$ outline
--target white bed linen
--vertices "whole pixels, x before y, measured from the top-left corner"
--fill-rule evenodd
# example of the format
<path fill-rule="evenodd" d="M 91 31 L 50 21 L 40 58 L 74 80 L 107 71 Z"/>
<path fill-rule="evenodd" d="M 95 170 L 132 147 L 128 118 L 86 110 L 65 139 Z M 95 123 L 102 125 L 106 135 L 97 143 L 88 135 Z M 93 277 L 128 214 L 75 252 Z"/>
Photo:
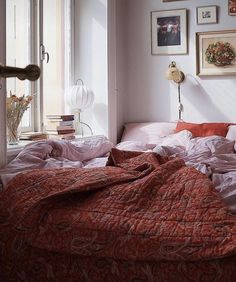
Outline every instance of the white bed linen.
<path fill-rule="evenodd" d="M 185 161 L 186 165 L 193 167 L 205 174 L 212 180 L 215 187 L 231 211 L 236 214 L 236 145 L 234 140 L 229 140 L 220 136 L 215 136 L 192 138 L 192 134 L 186 130 L 160 139 L 159 144 L 152 149 L 155 152 L 163 156 L 181 157 Z M 143 142 L 137 141 L 122 142 L 116 146 L 120 149 L 133 151 L 137 148 L 139 148 L 143 151 L 150 151 L 151 144 L 146 144 Z"/>
<path fill-rule="evenodd" d="M 31 169 L 53 168 L 68 167 L 75 167 L 79 168 L 88 166 L 91 167 L 92 163 L 87 161 L 106 155 L 114 145 L 104 136 L 93 136 L 89 138 L 76 139 L 71 142 L 63 140 L 47 140 L 34 142 L 28 145 L 19 153 L 17 157 L 13 160 L 4 168 L 0 170 L 0 174 L 3 187 L 6 187 L 7 183 L 18 173 Z M 104 159 L 96 162 L 96 166 L 104 166 Z"/>
<path fill-rule="evenodd" d="M 205 137 L 194 138 L 188 141 L 185 147 L 177 145 L 176 147 L 174 144 L 174 137 L 173 140 L 172 146 L 166 146 L 158 145 L 152 150 L 164 156 L 178 156 L 184 159 L 186 165 L 193 167 L 207 175 L 211 178 L 216 189 L 220 194 L 223 199 L 231 211 L 231 212 L 236 213 L 236 156 L 234 146 L 235 148 L 235 141 L 231 141 L 223 137 L 219 136 L 211 136 Z"/>
<path fill-rule="evenodd" d="M 150 144 L 138 141 L 128 141 L 119 143 L 116 147 L 122 150 L 139 151 L 153 151 L 164 156 L 177 156 L 183 158 L 186 164 L 197 169 L 211 178 L 214 184 L 216 189 L 220 194 L 232 212 L 236 214 L 236 163 L 235 142 L 219 136 L 214 136 L 193 138 L 190 132 L 175 133 L 170 136 L 161 138 L 159 144 Z M 106 155 L 111 149 L 113 145 L 105 136 L 100 136 L 84 140 L 76 140 L 72 143 L 67 141 L 39 141 L 26 146 L 24 150 L 11 162 L 5 168 L 0 170 L 1 179 L 4 186 L 18 173 L 29 169 L 42 168 L 77 167 L 100 167 L 105 166 L 107 159 Z"/>

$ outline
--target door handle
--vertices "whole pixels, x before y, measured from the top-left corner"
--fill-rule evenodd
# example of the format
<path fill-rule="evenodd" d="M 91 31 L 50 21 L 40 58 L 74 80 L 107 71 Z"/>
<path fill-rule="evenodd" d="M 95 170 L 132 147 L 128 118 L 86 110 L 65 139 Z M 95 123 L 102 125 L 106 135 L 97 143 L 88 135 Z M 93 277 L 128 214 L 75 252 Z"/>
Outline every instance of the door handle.
<path fill-rule="evenodd" d="M 42 43 L 40 46 L 40 60 L 43 61 L 46 59 L 46 63 L 48 63 L 50 58 L 49 53 L 45 51 L 45 47 Z"/>
<path fill-rule="evenodd" d="M 21 80 L 23 80 L 27 79 L 31 81 L 33 81 L 37 80 L 40 76 L 40 68 L 36 65 L 30 64 L 32 65 L 29 65 L 24 68 L 20 68 L 16 67 L 6 66 L 0 65 L 0 78 L 3 77 L 3 78 L 16 77 Z"/>

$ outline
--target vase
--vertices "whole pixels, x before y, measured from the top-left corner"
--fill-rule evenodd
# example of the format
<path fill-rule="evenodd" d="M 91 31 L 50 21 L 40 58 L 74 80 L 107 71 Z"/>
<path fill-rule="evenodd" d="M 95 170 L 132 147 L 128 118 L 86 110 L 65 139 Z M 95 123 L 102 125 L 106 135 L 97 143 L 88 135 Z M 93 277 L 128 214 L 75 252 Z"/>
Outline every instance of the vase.
<path fill-rule="evenodd" d="M 7 125 L 7 144 L 10 145 L 18 145 L 20 140 L 21 128 L 20 126 L 14 126 L 8 127 Z"/>

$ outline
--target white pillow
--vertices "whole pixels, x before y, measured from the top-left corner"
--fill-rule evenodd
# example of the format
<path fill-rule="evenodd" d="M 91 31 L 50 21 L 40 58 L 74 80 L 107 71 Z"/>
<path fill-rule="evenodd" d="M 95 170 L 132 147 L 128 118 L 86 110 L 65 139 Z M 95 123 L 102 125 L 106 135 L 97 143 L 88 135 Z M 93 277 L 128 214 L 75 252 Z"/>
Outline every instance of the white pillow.
<path fill-rule="evenodd" d="M 116 148 L 120 150 L 131 151 L 144 151 L 151 150 L 157 145 L 155 144 L 149 144 L 139 141 L 125 141 L 116 145 Z"/>
<path fill-rule="evenodd" d="M 193 137 L 191 132 L 187 130 L 184 130 L 177 133 L 173 134 L 172 134 L 163 138 L 160 144 L 157 145 L 161 146 L 181 146 L 186 147 L 187 144 L 191 139 Z"/>
<path fill-rule="evenodd" d="M 236 125 L 230 125 L 228 128 L 228 133 L 227 131 L 226 139 L 233 141 L 236 141 Z"/>
<path fill-rule="evenodd" d="M 176 122 L 143 122 L 145 123 L 139 122 L 141 123 L 129 123 L 125 124 L 125 126 L 121 141 L 140 141 L 146 143 L 153 144 L 157 144 L 159 143 L 161 138 L 169 135 L 174 133 L 176 126 Z"/>

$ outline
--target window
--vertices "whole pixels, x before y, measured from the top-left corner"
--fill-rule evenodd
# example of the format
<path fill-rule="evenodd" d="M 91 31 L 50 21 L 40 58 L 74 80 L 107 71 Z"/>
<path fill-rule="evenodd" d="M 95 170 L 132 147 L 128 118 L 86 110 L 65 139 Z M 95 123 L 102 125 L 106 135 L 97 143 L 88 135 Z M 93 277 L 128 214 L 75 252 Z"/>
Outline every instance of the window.
<path fill-rule="evenodd" d="M 18 96 L 24 95 L 34 95 L 33 103 L 24 116 L 22 120 L 22 131 L 38 131 L 43 129 L 46 121 L 46 115 L 64 113 L 65 111 L 64 93 L 70 83 L 71 67 L 71 15 L 71 0 L 6 0 L 6 55 L 7 53 L 6 62 L 8 66 L 24 67 L 31 63 L 35 63 L 41 66 L 41 76 L 38 82 L 21 81 L 15 78 L 11 78 L 7 80 L 7 92 L 10 96 L 10 91 Z"/>
<path fill-rule="evenodd" d="M 24 67 L 32 61 L 31 58 L 30 33 L 30 0 L 6 0 L 6 19 L 7 17 L 6 26 L 6 64 L 10 66 Z M 31 87 L 29 81 L 21 81 L 15 78 L 10 78 L 6 80 L 6 84 L 7 94 L 10 95 L 10 91 L 18 96 L 24 95 L 22 94 L 29 95 L 31 92 Z M 32 129 L 33 123 L 32 109 L 29 109 L 24 115 L 22 122 L 22 127 Z"/>

